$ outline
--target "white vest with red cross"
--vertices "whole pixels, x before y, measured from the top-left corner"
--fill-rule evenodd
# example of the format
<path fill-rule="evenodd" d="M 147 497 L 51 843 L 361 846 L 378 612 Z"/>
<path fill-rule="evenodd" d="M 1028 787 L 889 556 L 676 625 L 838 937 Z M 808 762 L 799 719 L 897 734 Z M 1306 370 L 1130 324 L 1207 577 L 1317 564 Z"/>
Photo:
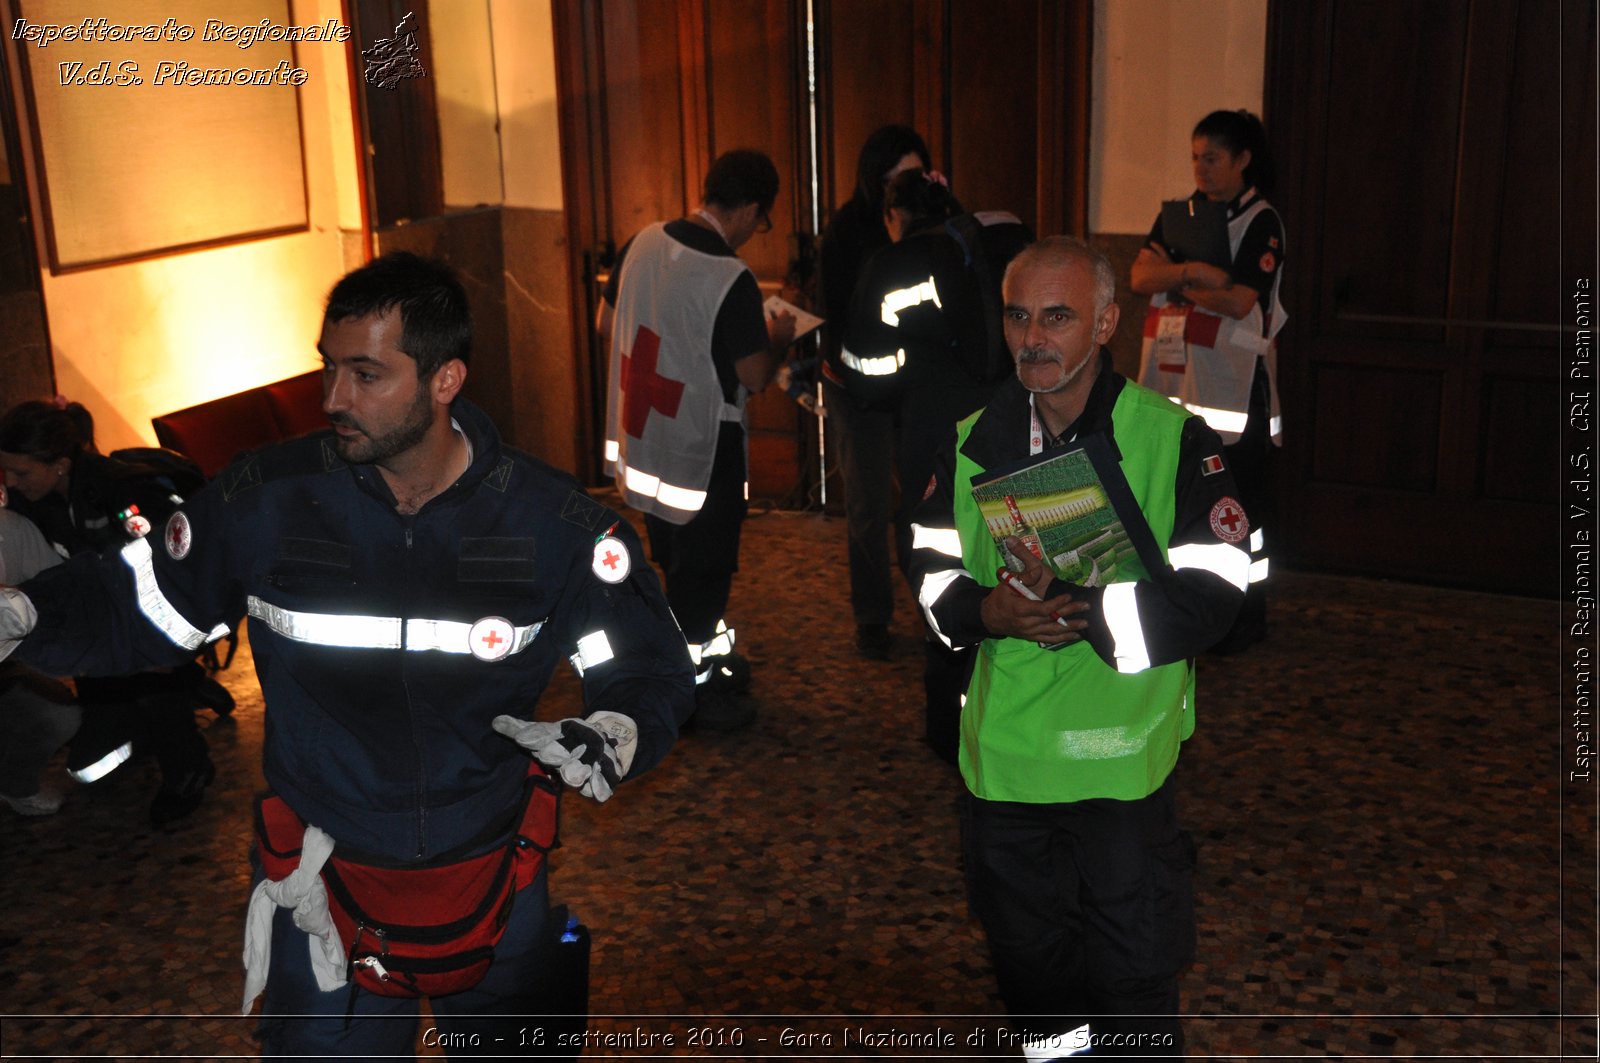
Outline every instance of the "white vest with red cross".
<path fill-rule="evenodd" d="M 1261 298 L 1245 317 L 1237 320 L 1187 304 L 1174 304 L 1166 292 L 1152 296 L 1143 331 L 1139 383 L 1179 401 L 1188 411 L 1202 416 L 1227 444 L 1237 442 L 1246 427 L 1252 383 L 1258 356 L 1265 359 L 1270 399 L 1270 433 L 1273 443 L 1281 445 L 1281 419 L 1276 381 L 1276 336 L 1288 317 L 1279 299 L 1283 271 L 1275 272 L 1268 296 Z M 1262 211 L 1272 209 L 1256 192 L 1252 203 L 1227 223 L 1231 255 L 1236 258 L 1249 225 Z"/>
<path fill-rule="evenodd" d="M 659 222 L 636 235 L 624 258 L 618 283 L 610 346 L 610 383 L 606 421 L 605 466 L 628 505 L 674 524 L 688 523 L 703 507 L 722 421 L 743 421 L 745 390 L 738 387 L 735 403 L 725 401 L 712 356 L 713 330 L 724 297 L 748 267 L 737 257 L 705 254 L 672 239 Z"/>

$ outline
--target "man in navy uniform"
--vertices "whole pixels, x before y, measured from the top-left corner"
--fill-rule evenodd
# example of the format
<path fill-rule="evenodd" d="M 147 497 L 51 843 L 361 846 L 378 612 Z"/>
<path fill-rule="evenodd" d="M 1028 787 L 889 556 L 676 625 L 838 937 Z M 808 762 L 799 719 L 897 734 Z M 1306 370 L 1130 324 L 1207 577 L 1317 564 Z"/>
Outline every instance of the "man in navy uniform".
<path fill-rule="evenodd" d="M 345 276 L 330 293 L 319 344 L 324 366 L 324 407 L 333 429 L 245 454 L 150 535 L 103 559 L 67 563 L 0 594 L 0 653 L 22 634 L 18 657 L 52 674 L 120 672 L 181 662 L 248 613 L 252 648 L 266 706 L 264 778 L 299 820 L 333 842 L 333 856 L 387 868 L 452 865 L 512 843 L 527 790 L 529 750 L 583 794 L 599 800 L 665 757 L 692 702 L 692 670 L 685 645 L 632 530 L 567 476 L 503 444 L 488 416 L 462 397 L 473 329 L 465 292 L 448 266 L 395 252 Z M 326 912 L 300 898 L 300 908 L 266 906 L 271 933 L 247 939 L 246 1005 L 265 979 L 261 1032 L 265 1056 L 410 1055 L 416 1030 L 417 1001 L 343 985 L 349 964 L 300 927 L 325 933 Z M 511 1036 L 542 1008 L 533 991 L 551 949 L 544 868 L 516 895 L 492 963 L 477 985 L 430 1002 L 447 1044 Z M 535 723 L 531 717 L 555 667 L 565 660 L 582 674 L 585 718 Z"/>

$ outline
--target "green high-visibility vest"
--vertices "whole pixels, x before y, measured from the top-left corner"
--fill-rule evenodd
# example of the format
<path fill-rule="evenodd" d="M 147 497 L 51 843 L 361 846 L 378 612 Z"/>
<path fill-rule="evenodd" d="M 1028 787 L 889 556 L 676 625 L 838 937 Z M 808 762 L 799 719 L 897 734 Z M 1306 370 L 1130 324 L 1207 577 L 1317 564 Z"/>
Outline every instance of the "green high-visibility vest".
<path fill-rule="evenodd" d="M 1086 641 L 1047 651 L 1029 639 L 986 639 L 979 649 L 961 717 L 960 769 L 971 793 L 988 800 L 1040 803 L 1069 802 L 1092 798 L 1139 799 L 1156 790 L 1175 766 L 1180 743 L 1194 731 L 1193 672 L 1187 660 L 1124 675 L 1101 660 Z M 1183 425 L 1190 415 L 1165 397 L 1128 381 L 1115 402 L 1112 419 L 1122 469 L 1165 560 L 1174 522 L 1176 478 Z M 960 451 L 982 411 L 958 424 L 954 512 L 966 569 L 983 585 L 994 586 L 1001 558 L 971 492 L 971 480 L 985 471 Z M 1137 558 L 1118 566 L 1117 581 L 1147 577 Z"/>

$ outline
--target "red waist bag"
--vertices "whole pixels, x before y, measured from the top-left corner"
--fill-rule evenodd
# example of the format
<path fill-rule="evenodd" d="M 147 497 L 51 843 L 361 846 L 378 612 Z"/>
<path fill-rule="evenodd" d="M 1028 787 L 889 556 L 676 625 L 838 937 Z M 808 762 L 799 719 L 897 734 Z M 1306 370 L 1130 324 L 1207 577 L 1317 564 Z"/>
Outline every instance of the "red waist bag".
<path fill-rule="evenodd" d="M 464 860 L 446 857 L 429 863 L 384 866 L 340 857 L 337 846 L 320 873 L 327 890 L 330 914 L 348 953 L 347 978 L 366 990 L 383 996 L 410 997 L 445 995 L 469 989 L 482 979 L 493 959 L 494 947 L 504 934 L 515 893 L 533 882 L 548 852 L 558 845 L 559 789 L 536 762 L 531 762 L 520 820 L 505 845 Z M 262 868 L 269 879 L 280 880 L 298 868 L 305 825 L 281 798 L 271 794 L 256 799 L 256 833 Z"/>

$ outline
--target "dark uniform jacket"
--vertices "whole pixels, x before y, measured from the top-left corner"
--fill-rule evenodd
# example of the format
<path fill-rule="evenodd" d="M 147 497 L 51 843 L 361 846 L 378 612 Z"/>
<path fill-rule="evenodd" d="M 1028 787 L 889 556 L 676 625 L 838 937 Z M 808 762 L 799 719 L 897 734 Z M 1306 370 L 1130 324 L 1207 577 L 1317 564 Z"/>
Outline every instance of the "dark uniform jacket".
<path fill-rule="evenodd" d="M 74 459 L 67 498 L 52 494 L 34 503 L 14 492 L 8 506 L 33 522 L 50 542 L 69 555 L 120 547 L 137 536 L 128 530 L 118 515 L 136 506 L 139 514 L 157 528 L 182 501 L 174 493 L 175 485 L 156 468 L 99 454 L 85 453 Z"/>
<path fill-rule="evenodd" d="M 18 655 L 57 675 L 120 671 L 187 660 L 204 641 L 249 612 L 252 649 L 266 704 L 264 777 L 304 821 L 321 827 L 345 849 L 395 861 L 415 861 L 487 847 L 517 806 L 529 754 L 490 727 L 498 713 L 530 717 L 557 664 L 569 658 L 581 670 L 586 707 L 624 712 L 639 724 L 634 775 L 663 758 L 692 702 L 692 675 L 686 648 L 632 530 L 569 477 L 502 445 L 488 417 L 462 400 L 451 411 L 474 451 L 468 472 L 414 515 L 402 515 L 376 466 L 344 464 L 328 431 L 246 454 L 149 536 L 96 566 L 61 565 L 24 585 L 41 618 Z M 616 584 L 601 578 L 625 565 L 632 570 Z"/>
<path fill-rule="evenodd" d="M 981 406 L 991 387 L 1008 373 L 1011 365 L 1000 332 L 1000 284 L 1006 265 L 1032 239 L 1028 229 L 1010 214 L 968 214 L 943 222 L 931 223 L 874 252 L 864 265 L 850 305 L 850 318 L 840 358 L 842 380 L 858 402 L 889 407 L 915 388 L 959 389 L 975 396 L 967 410 Z"/>

